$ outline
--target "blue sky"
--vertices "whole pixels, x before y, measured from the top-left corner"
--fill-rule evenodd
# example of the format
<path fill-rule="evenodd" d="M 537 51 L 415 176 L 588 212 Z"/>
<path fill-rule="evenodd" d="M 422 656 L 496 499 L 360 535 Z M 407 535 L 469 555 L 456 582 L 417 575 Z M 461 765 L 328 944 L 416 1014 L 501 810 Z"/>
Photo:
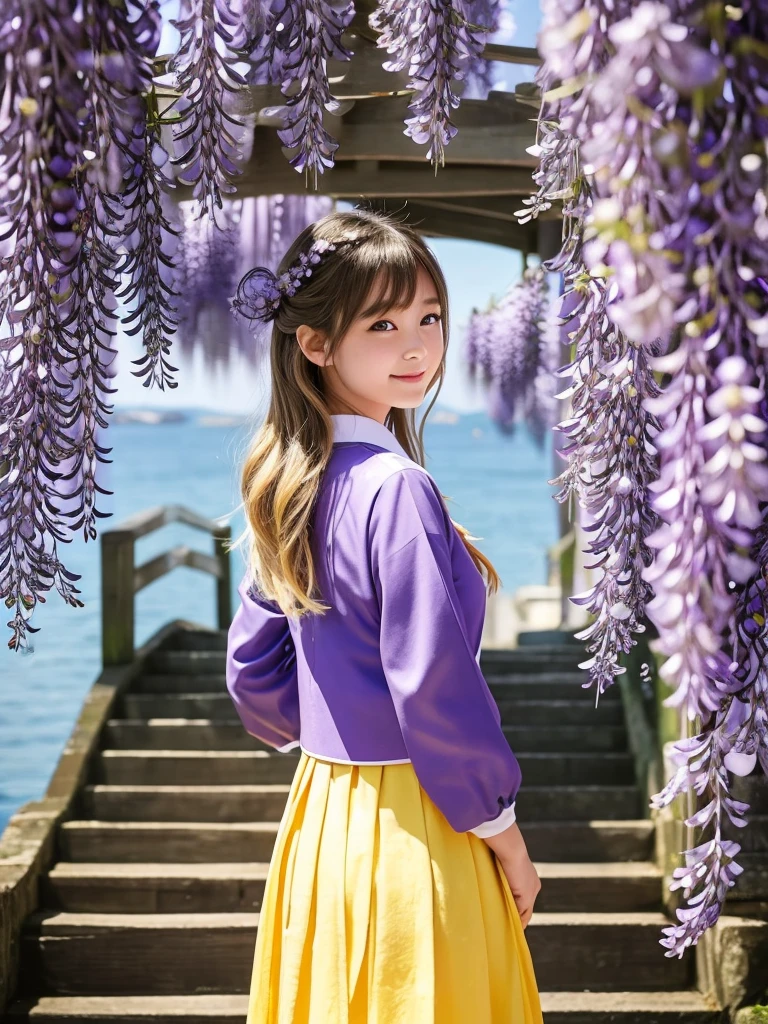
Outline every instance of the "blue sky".
<path fill-rule="evenodd" d="M 439 402 L 460 411 L 479 411 L 485 408 L 483 397 L 468 379 L 461 360 L 461 345 L 466 322 L 473 306 L 484 307 L 492 296 L 499 298 L 520 275 L 523 260 L 519 251 L 460 239 L 428 239 L 444 271 L 448 283 L 452 329 L 448 349 L 446 376 Z M 116 408 L 139 407 L 165 409 L 197 407 L 246 415 L 261 404 L 268 382 L 268 368 L 264 363 L 258 370 L 242 358 L 234 357 L 229 367 L 212 376 L 211 369 L 205 366 L 199 352 L 190 359 L 183 358 L 171 348 L 171 362 L 179 368 L 175 376 L 179 386 L 163 393 L 156 389 L 149 392 L 131 372 L 131 362 L 142 354 L 141 343 L 122 334 L 118 340 L 117 373 L 112 385 L 118 389 L 114 399 Z M 540 16 L 538 3 L 527 0 L 508 0 L 508 29 L 497 36 L 497 40 L 523 46 L 535 45 Z M 517 79 L 530 78 L 533 69 L 497 64 L 499 79 L 497 87 L 511 89 Z M 173 1 L 163 7 L 166 24 L 159 52 L 168 52 L 175 47 L 175 30 L 166 21 L 177 15 Z"/>

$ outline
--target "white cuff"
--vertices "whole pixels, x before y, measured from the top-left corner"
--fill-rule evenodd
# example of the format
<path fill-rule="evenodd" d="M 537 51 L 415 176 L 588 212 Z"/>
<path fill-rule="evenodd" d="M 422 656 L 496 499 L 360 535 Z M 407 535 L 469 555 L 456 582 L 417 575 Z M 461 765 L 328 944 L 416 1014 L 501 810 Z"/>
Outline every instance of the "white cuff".
<path fill-rule="evenodd" d="M 495 818 L 482 823 L 476 827 L 468 830 L 481 838 L 491 837 L 503 831 L 516 821 L 515 802 L 503 809 L 500 815 Z"/>
<path fill-rule="evenodd" d="M 287 752 L 300 746 L 300 740 L 294 740 L 281 747 L 277 747 L 276 750 L 280 752 Z"/>

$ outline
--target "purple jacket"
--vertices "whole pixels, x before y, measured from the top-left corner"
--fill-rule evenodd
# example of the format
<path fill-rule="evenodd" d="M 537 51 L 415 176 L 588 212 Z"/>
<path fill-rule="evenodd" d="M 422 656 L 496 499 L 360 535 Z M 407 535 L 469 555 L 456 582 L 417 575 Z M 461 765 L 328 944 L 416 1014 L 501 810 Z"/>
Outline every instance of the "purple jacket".
<path fill-rule="evenodd" d="M 515 821 L 514 801 L 522 779 L 519 765 L 502 731 L 499 711 L 478 665 L 486 601 L 486 584 L 450 520 L 449 513 L 432 476 L 409 457 L 388 427 L 364 415 L 334 414 L 334 450 L 322 479 L 314 514 L 311 545 L 320 593 L 331 609 L 322 615 L 307 614 L 299 621 L 286 617 L 275 603 L 265 600 L 243 579 L 238 589 L 241 601 L 229 628 L 226 663 L 226 685 L 246 731 L 282 752 L 299 746 L 311 755 L 345 764 L 386 764 L 412 762 L 421 785 L 454 829 L 492 837 Z"/>

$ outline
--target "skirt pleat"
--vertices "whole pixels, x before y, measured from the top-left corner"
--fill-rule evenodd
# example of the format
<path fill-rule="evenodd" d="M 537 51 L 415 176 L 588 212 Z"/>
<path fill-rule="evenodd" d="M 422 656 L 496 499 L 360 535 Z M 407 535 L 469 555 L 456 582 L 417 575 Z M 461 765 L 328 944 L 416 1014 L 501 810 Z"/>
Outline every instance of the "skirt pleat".
<path fill-rule="evenodd" d="M 422 788 L 411 763 L 380 765 L 347 765 L 326 761 L 302 751 L 278 831 L 266 881 L 255 948 L 247 1024 L 467 1024 L 543 1024 L 532 961 L 519 915 L 502 868 L 487 843 L 470 833 L 457 833 Z"/>

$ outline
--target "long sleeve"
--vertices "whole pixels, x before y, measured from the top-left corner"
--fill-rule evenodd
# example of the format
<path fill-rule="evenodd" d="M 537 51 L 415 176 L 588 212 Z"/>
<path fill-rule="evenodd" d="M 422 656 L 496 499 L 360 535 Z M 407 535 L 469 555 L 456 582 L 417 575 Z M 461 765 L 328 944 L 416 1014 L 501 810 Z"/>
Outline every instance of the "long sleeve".
<path fill-rule="evenodd" d="M 481 837 L 496 835 L 515 822 L 514 801 L 521 782 L 521 770 L 501 727 L 499 713 L 468 639 L 464 617 L 454 582 L 448 530 L 453 528 L 436 484 L 425 471 L 405 468 L 387 478 L 376 496 L 369 526 L 371 568 L 382 614 L 380 642 L 382 663 L 407 750 L 420 783 L 457 832 L 469 831 Z"/>
<path fill-rule="evenodd" d="M 255 595 L 244 577 L 238 588 L 241 602 L 233 617 L 228 633 L 226 661 L 226 685 L 239 716 L 247 732 L 283 752 L 299 746 L 300 721 L 295 647 L 286 616 L 277 604 Z"/>

